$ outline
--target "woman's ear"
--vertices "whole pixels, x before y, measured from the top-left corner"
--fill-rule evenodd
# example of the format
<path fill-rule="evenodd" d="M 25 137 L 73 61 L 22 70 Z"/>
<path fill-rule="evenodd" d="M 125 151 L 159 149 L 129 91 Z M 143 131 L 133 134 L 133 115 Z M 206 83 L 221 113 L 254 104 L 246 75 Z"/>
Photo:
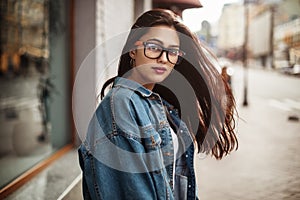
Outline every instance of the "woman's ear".
<path fill-rule="evenodd" d="M 133 59 L 135 59 L 136 53 L 136 48 L 135 50 L 131 50 L 129 53 L 129 56 Z"/>

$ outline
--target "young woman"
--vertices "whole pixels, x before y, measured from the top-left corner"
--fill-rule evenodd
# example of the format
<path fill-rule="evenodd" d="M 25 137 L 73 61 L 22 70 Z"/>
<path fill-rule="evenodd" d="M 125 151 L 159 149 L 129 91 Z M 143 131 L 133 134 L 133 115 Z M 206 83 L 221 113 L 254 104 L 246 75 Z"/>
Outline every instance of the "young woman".
<path fill-rule="evenodd" d="M 211 61 L 207 52 L 201 45 L 198 40 L 180 20 L 170 11 L 159 9 L 155 9 L 142 14 L 132 27 L 120 58 L 117 76 L 110 79 L 104 84 L 101 92 L 102 100 L 90 122 L 86 137 L 79 149 L 79 159 L 83 174 L 83 191 L 84 199 L 164 199 L 197 199 L 196 185 L 194 167 L 194 152 L 210 154 L 219 159 L 237 148 L 237 140 L 234 130 L 234 124 L 235 102 L 229 87 Z"/>

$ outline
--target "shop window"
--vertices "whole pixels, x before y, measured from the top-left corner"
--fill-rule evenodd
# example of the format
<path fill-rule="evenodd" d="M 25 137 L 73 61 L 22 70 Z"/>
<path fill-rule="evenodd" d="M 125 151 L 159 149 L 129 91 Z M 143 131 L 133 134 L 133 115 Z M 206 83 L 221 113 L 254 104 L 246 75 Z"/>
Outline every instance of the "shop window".
<path fill-rule="evenodd" d="M 67 1 L 51 0 L 0 0 L 0 7 L 0 91 L 0 163 L 1 167 L 0 176 L 0 187 L 2 188 L 21 174 L 48 157 L 60 148 L 69 143 L 71 139 L 70 132 L 69 101 L 69 76 L 70 72 L 69 63 L 68 18 L 69 9 Z"/>

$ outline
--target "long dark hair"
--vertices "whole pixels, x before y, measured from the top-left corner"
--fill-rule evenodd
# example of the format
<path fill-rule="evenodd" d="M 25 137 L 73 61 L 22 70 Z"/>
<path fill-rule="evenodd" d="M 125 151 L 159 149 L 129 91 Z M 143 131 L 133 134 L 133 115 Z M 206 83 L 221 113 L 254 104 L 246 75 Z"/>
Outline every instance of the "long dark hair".
<path fill-rule="evenodd" d="M 179 33 L 180 45 L 180 49 L 186 52 L 186 55 L 180 64 L 174 66 L 174 70 L 179 73 L 171 73 L 167 79 L 161 84 L 156 84 L 153 91 L 157 93 L 164 99 L 178 109 L 182 119 L 187 122 L 190 130 L 193 133 L 198 152 L 209 154 L 210 152 L 215 158 L 220 159 L 232 151 L 238 149 L 238 143 L 235 131 L 235 119 L 236 107 L 234 97 L 228 84 L 223 78 L 212 62 L 209 51 L 201 44 L 197 38 L 171 11 L 162 9 L 155 9 L 144 13 L 138 18 L 132 27 L 122 52 L 119 63 L 117 76 L 106 81 L 103 86 L 101 92 L 101 98 L 104 97 L 105 90 L 110 84 L 114 82 L 115 78 L 124 76 L 132 68 L 130 62 L 131 58 L 129 53 L 132 48 L 134 43 L 142 36 L 147 33 L 148 28 L 160 25 L 165 25 L 174 28 Z M 168 83 L 175 83 L 179 89 L 179 95 L 185 97 L 183 105 L 180 101 L 172 91 L 162 85 L 168 85 Z M 185 81 L 180 82 L 178 74 L 184 77 Z M 187 92 L 190 86 L 194 94 Z"/>

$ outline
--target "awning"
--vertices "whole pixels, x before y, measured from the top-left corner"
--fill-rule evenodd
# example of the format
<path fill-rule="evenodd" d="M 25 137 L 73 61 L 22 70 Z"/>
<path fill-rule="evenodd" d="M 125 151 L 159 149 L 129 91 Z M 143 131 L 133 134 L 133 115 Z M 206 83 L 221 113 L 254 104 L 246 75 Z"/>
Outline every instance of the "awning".
<path fill-rule="evenodd" d="M 156 7 L 165 8 L 169 8 L 173 6 L 175 6 L 181 10 L 182 10 L 190 8 L 198 8 L 203 7 L 199 0 L 153 0 L 153 6 Z"/>

